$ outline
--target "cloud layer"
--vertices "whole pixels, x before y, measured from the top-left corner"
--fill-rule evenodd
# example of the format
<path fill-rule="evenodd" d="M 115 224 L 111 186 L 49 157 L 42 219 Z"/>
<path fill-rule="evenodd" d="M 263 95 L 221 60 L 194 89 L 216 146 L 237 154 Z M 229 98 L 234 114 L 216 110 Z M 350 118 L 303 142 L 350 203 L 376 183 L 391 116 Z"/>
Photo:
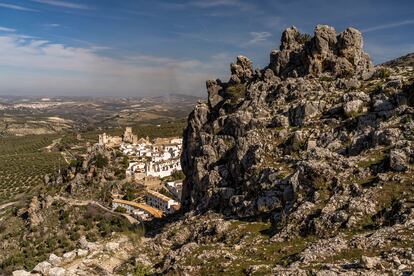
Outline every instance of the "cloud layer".
<path fill-rule="evenodd" d="M 217 77 L 217 68 L 222 67 L 225 72 L 227 67 L 223 61 L 228 56 L 220 55 L 211 57 L 209 62 L 205 63 L 198 60 L 179 60 L 161 57 L 140 55 L 117 58 L 107 57 L 99 53 L 104 47 L 76 48 L 50 42 L 46 40 L 27 39 L 17 35 L 0 36 L 0 94 L 28 93 L 42 95 L 94 95 L 117 96 L 121 95 L 136 96 L 155 94 L 172 93 L 203 94 L 205 90 L 204 85 L 206 79 Z"/>
<path fill-rule="evenodd" d="M 87 5 L 69 2 L 65 1 L 57 0 L 31 0 L 34 2 L 49 5 L 53 6 L 66 8 L 73 9 L 82 9 L 86 10 L 90 8 Z"/>
<path fill-rule="evenodd" d="M 0 1 L 0 8 L 4 8 L 9 9 L 20 11 L 24 11 L 37 12 L 37 10 L 25 7 L 18 5 L 6 3 L 1 3 Z"/>

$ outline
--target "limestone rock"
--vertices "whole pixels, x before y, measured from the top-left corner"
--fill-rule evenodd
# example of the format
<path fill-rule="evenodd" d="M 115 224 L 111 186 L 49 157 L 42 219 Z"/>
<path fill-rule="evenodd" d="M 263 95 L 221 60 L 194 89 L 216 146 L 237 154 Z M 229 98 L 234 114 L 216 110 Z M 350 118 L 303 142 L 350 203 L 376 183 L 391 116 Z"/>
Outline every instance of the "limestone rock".
<path fill-rule="evenodd" d="M 71 261 L 76 258 L 77 253 L 75 252 L 77 251 L 69 251 L 71 252 L 67 252 L 63 254 L 62 259 L 65 261 Z"/>
<path fill-rule="evenodd" d="M 114 251 L 118 249 L 119 247 L 119 243 L 114 242 L 110 242 L 106 244 L 105 248 L 106 250 L 112 252 L 110 251 Z"/>
<path fill-rule="evenodd" d="M 372 257 L 362 256 L 361 259 L 361 264 L 364 268 L 368 269 L 372 269 L 376 267 L 380 264 L 381 260 L 381 258 L 377 257 Z"/>
<path fill-rule="evenodd" d="M 346 102 L 344 105 L 344 112 L 347 117 L 352 117 L 362 112 L 363 104 L 364 104 L 363 101 L 359 100 L 352 100 L 354 101 Z"/>
<path fill-rule="evenodd" d="M 44 261 L 38 264 L 34 267 L 33 272 L 37 272 L 43 274 L 43 275 L 47 275 L 49 271 L 52 268 L 52 264 L 46 261 Z"/>
<path fill-rule="evenodd" d="M 19 270 L 15 271 L 11 274 L 14 276 L 30 276 L 31 274 L 31 273 L 24 270 Z"/>
<path fill-rule="evenodd" d="M 328 73 L 336 77 L 346 77 L 357 76 L 360 78 L 366 79 L 372 75 L 373 67 L 369 57 L 363 50 L 363 44 L 361 32 L 353 28 L 349 28 L 338 35 L 332 27 L 324 25 L 318 25 L 315 29 L 314 37 L 307 41 L 305 36 L 300 34 L 295 27 L 289 28 L 282 34 L 281 44 L 279 52 L 272 52 L 271 57 L 271 62 L 269 66 L 276 74 L 285 77 L 291 77 L 304 76 L 310 74 L 317 76 Z"/>
<path fill-rule="evenodd" d="M 249 80 L 253 75 L 253 67 L 252 63 L 247 57 L 243 56 L 238 56 L 237 59 L 236 63 L 232 63 L 231 66 L 231 70 L 232 76 L 236 76 L 238 81 L 234 81 L 235 82 L 245 82 Z"/>
<path fill-rule="evenodd" d="M 57 256 L 58 255 L 52 254 L 49 257 L 49 261 L 52 265 L 57 266 L 61 264 L 62 262 L 62 258 Z"/>
<path fill-rule="evenodd" d="M 77 249 L 77 256 L 82 257 L 87 256 L 89 252 L 87 251 L 89 250 L 81 249 Z"/>
<path fill-rule="evenodd" d="M 391 169 L 397 172 L 402 172 L 406 170 L 407 169 L 408 159 L 404 151 L 400 150 L 392 150 L 390 154 L 390 165 Z"/>
<path fill-rule="evenodd" d="M 49 270 L 49 276 L 65 276 L 66 274 L 66 270 L 64 268 L 58 267 L 54 267 Z"/>

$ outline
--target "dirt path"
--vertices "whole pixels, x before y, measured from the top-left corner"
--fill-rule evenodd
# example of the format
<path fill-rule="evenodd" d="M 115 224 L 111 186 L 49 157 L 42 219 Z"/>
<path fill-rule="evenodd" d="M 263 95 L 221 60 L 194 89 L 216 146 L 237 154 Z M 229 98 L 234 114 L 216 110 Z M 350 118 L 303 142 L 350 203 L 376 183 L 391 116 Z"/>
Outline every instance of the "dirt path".
<path fill-rule="evenodd" d="M 46 150 L 51 151 L 52 148 L 59 143 L 62 139 L 63 138 L 60 138 L 53 140 L 52 144 L 48 145 L 50 146 L 45 147 Z"/>
<path fill-rule="evenodd" d="M 116 212 L 115 212 L 108 208 L 95 201 L 91 200 L 80 200 L 62 197 L 60 196 L 55 196 L 54 199 L 64 201 L 70 205 L 81 206 L 93 205 L 105 211 L 115 215 L 121 215 L 127 219 L 132 224 L 138 224 L 140 221 L 127 214 L 123 214 Z"/>
<path fill-rule="evenodd" d="M 11 202 L 1 205 L 0 206 L 0 211 L 9 207 L 19 202 L 17 201 L 13 201 L 15 202 Z"/>

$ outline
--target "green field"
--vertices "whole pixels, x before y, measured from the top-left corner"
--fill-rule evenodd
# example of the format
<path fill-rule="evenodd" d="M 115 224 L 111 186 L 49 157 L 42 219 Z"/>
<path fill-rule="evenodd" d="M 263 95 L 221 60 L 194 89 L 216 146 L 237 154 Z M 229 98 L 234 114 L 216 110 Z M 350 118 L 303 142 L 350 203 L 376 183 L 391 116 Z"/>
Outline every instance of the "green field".
<path fill-rule="evenodd" d="M 44 148 L 51 144 L 55 138 L 59 138 L 55 135 L 41 135 L 37 136 L 15 137 L 0 138 L 0 204 L 14 200 L 19 197 L 26 195 L 30 195 L 31 191 L 43 184 L 44 175 L 58 170 L 59 164 L 64 165 L 65 163 L 60 153 L 56 152 L 47 152 Z"/>

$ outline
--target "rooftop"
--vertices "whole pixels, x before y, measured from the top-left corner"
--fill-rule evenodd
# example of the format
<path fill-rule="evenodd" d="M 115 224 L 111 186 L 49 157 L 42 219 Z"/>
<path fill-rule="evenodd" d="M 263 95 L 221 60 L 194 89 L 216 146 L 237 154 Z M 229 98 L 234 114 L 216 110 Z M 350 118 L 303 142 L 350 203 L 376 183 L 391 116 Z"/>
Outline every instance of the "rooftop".
<path fill-rule="evenodd" d="M 162 200 L 162 201 L 169 202 L 170 200 L 174 200 L 162 194 L 155 191 L 149 190 L 148 189 L 147 194 L 148 194 L 158 198 Z"/>
<path fill-rule="evenodd" d="M 120 204 L 128 205 L 134 207 L 135 207 L 148 212 L 149 213 L 153 216 L 157 218 L 161 218 L 163 214 L 163 212 L 146 204 L 129 201 L 118 199 L 114 199 L 113 202 Z"/>

